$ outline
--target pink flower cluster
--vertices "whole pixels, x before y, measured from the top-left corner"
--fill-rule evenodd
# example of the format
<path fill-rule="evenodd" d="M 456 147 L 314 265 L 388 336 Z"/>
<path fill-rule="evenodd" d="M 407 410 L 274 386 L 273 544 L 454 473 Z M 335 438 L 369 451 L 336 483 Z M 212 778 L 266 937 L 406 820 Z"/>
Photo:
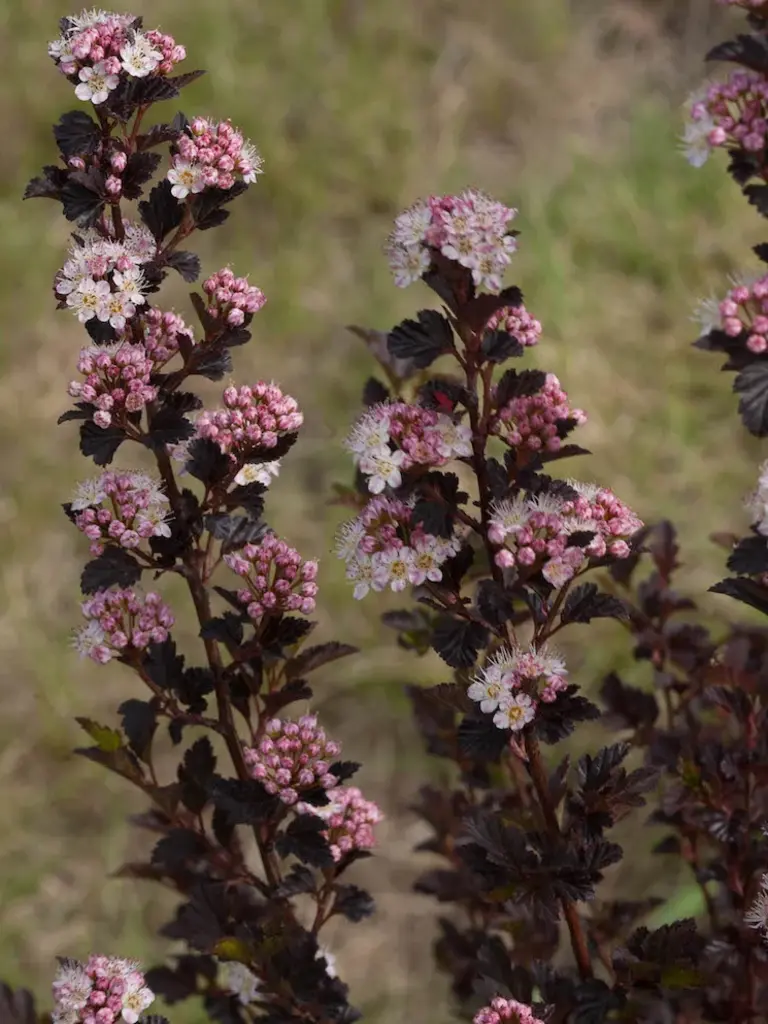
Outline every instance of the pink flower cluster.
<path fill-rule="evenodd" d="M 296 611 L 309 616 L 314 610 L 318 587 L 316 582 L 318 566 L 316 561 L 303 561 L 299 553 L 273 534 L 267 534 L 258 544 L 246 544 L 240 551 L 224 555 L 224 561 L 236 574 L 244 578 L 248 587 L 237 591 L 238 598 L 246 608 L 248 615 L 255 621 L 267 614 Z"/>
<path fill-rule="evenodd" d="M 142 1014 L 154 1000 L 154 993 L 148 988 L 138 961 L 92 954 L 85 964 L 69 959 L 61 959 L 59 969 L 52 985 L 54 1005 L 51 1024 L 112 1024 L 121 1020 L 127 1024 L 136 1024 Z"/>
<path fill-rule="evenodd" d="M 105 238 L 92 231 L 75 237 L 68 259 L 56 277 L 54 288 L 57 295 L 73 312 L 81 323 L 86 323 L 94 317 L 118 330 L 124 329 L 127 320 L 134 316 L 136 307 L 145 303 L 143 292 L 145 282 L 140 265 L 151 260 L 156 253 L 156 245 L 147 229 L 137 225 L 130 225 L 123 242 Z"/>
<path fill-rule="evenodd" d="M 67 27 L 62 36 L 48 45 L 48 52 L 64 75 L 78 82 L 75 91 L 77 98 L 97 104 L 103 103 L 119 84 L 123 75 L 134 78 L 169 74 L 175 65 L 186 58 L 186 51 L 169 36 L 156 31 L 143 32 L 137 26 L 137 19 L 132 15 L 123 15 L 97 10 L 84 10 L 80 14 L 66 19 Z"/>
<path fill-rule="evenodd" d="M 105 664 L 128 649 L 143 650 L 152 643 L 164 643 L 175 620 L 172 612 L 157 592 L 149 592 L 143 595 L 132 589 L 116 588 L 99 592 L 81 604 L 83 614 L 88 621 L 76 634 L 74 644 L 79 653 L 101 664 Z"/>
<path fill-rule="evenodd" d="M 587 416 L 582 410 L 569 408 L 567 393 L 561 387 L 559 379 L 550 372 L 541 390 L 533 395 L 514 398 L 501 408 L 490 423 L 491 432 L 497 434 L 510 446 L 524 448 L 534 452 L 538 451 L 557 452 L 563 443 L 558 435 L 558 424 L 569 419 L 580 425 L 586 422 Z"/>
<path fill-rule="evenodd" d="M 486 324 L 486 331 L 504 331 L 517 339 L 522 346 L 529 347 L 537 344 L 542 332 L 542 325 L 537 319 L 533 318 L 523 305 L 515 307 L 511 306 L 505 307 L 493 314 Z"/>
<path fill-rule="evenodd" d="M 194 117 L 175 143 L 175 150 L 167 177 L 172 186 L 172 194 L 179 199 L 201 192 L 206 188 L 231 189 L 239 176 L 245 183 L 251 183 L 262 170 L 262 160 L 257 151 L 229 121 L 215 122 L 202 117 Z"/>
<path fill-rule="evenodd" d="M 318 785 L 327 790 L 333 789 L 337 784 L 337 778 L 329 772 L 330 763 L 340 754 L 340 746 L 327 738 L 323 729 L 317 725 L 317 715 L 304 715 L 297 722 L 275 718 L 267 722 L 264 734 L 257 747 L 244 749 L 244 757 L 252 778 L 262 782 L 268 793 L 278 796 L 284 804 L 293 805 L 299 801 L 300 793 Z"/>
<path fill-rule="evenodd" d="M 475 285 L 497 293 L 501 288 L 501 278 L 516 249 L 516 242 L 508 226 L 518 212 L 474 189 L 467 189 L 457 196 L 432 196 L 425 200 L 420 200 L 396 218 L 394 229 L 387 242 L 386 251 L 397 287 L 404 287 L 420 279 L 430 268 L 435 251 L 469 269 Z"/>
<path fill-rule="evenodd" d="M 439 582 L 442 578 L 441 565 L 449 558 L 456 554 L 461 546 L 461 538 L 456 534 L 448 540 L 425 532 L 421 524 L 412 525 L 412 504 L 377 496 L 369 502 L 358 517 L 344 524 L 338 533 L 336 552 L 347 564 L 346 578 L 355 583 L 354 596 L 359 601 L 370 591 L 382 591 L 388 586 L 394 591 L 403 591 L 408 584 L 421 585 L 428 581 Z"/>
<path fill-rule="evenodd" d="M 505 1020 L 512 1024 L 545 1024 L 539 1018 L 535 1017 L 530 1007 L 515 1000 L 501 997 L 495 997 L 488 1006 L 479 1010 L 473 1019 L 473 1024 L 502 1024 Z"/>
<path fill-rule="evenodd" d="M 194 336 L 192 331 L 180 316 L 170 311 L 165 312 L 153 307 L 145 311 L 141 320 L 142 344 L 156 369 L 168 362 L 180 349 L 180 338 L 184 339 L 181 345 L 190 346 L 194 344 Z"/>
<path fill-rule="evenodd" d="M 690 118 L 682 140 L 687 159 L 694 166 L 704 165 L 712 149 L 738 147 L 752 153 L 765 154 L 768 137 L 768 80 L 764 75 L 746 71 L 734 71 L 725 82 L 715 82 L 705 86 L 690 98 Z"/>
<path fill-rule="evenodd" d="M 253 386 L 227 387 L 223 393 L 224 409 L 202 412 L 196 422 L 197 436 L 215 441 L 224 454 L 229 454 L 235 462 L 247 462 L 249 455 L 256 451 L 275 448 L 280 437 L 298 430 L 303 422 L 303 417 L 296 402 L 292 397 L 285 395 L 277 385 L 260 381 Z"/>
<path fill-rule="evenodd" d="M 328 791 L 330 802 L 327 806 L 315 806 L 307 804 L 299 804 L 296 809 L 301 813 L 310 813 L 319 816 L 327 823 L 328 827 L 322 834 L 329 844 L 333 858 L 338 862 L 346 855 L 355 850 L 367 850 L 373 848 L 375 842 L 373 827 L 382 820 L 383 816 L 377 805 L 365 799 L 357 787 L 336 787 Z"/>
<path fill-rule="evenodd" d="M 170 528 L 168 524 L 169 502 L 158 480 L 146 474 L 138 472 L 115 472 L 106 470 L 99 476 L 79 484 L 71 505 L 71 511 L 77 513 L 74 524 L 91 540 L 90 553 L 97 556 L 102 553 L 106 544 L 111 541 L 124 548 L 130 549 L 138 547 L 142 540 L 155 536 L 170 536 Z"/>
<path fill-rule="evenodd" d="M 203 290 L 209 299 L 206 311 L 212 318 L 220 320 L 230 326 L 237 327 L 245 322 L 246 317 L 258 312 L 266 302 L 266 298 L 259 288 L 248 284 L 247 278 L 239 278 L 227 267 L 208 277 L 203 284 Z"/>
<path fill-rule="evenodd" d="M 108 345 L 87 347 L 81 350 L 77 365 L 78 372 L 83 375 L 84 381 L 71 381 L 68 387 L 68 394 L 72 397 L 92 404 L 97 408 L 92 418 L 96 425 L 106 430 L 114 421 L 121 423 L 126 413 L 137 413 L 157 397 L 157 388 L 149 383 L 153 368 L 153 364 L 144 347 L 120 342 Z"/>
<path fill-rule="evenodd" d="M 746 346 L 751 352 L 758 355 L 768 351 L 768 274 L 760 276 L 744 276 L 732 279 L 732 286 L 722 301 L 711 299 L 705 300 L 699 304 L 695 318 L 705 334 L 716 328 L 721 330 L 730 337 L 736 338 L 747 332 Z"/>
<path fill-rule="evenodd" d="M 496 564 L 502 568 L 524 567 L 534 571 L 541 571 L 545 579 L 555 587 L 561 587 L 585 566 L 589 557 L 600 558 L 608 554 L 616 558 L 628 557 L 630 550 L 627 540 L 642 526 L 642 521 L 609 490 L 575 481 L 567 482 L 579 495 L 573 501 L 550 495 L 542 495 L 531 498 L 520 496 L 512 500 L 504 500 L 494 504 L 488 532 L 489 541 L 500 548 L 495 557 Z M 581 532 L 594 534 L 592 539 L 583 546 L 571 543 L 573 535 Z"/>
<path fill-rule="evenodd" d="M 545 648 L 536 649 L 532 646 L 525 650 L 519 647 L 499 649 L 474 678 L 467 691 L 468 697 L 479 704 L 484 713 L 494 713 L 494 724 L 501 729 L 520 730 L 533 719 L 539 700 L 551 704 L 567 686 L 567 670 L 564 662 L 556 653 Z"/>
<path fill-rule="evenodd" d="M 471 430 L 468 425 L 455 422 L 451 417 L 423 407 L 402 402 L 378 404 L 364 414 L 355 425 L 345 444 L 362 473 L 368 477 L 368 488 L 371 493 L 380 494 L 386 487 L 397 488 L 402 482 L 402 473 L 415 465 L 434 467 L 442 466 L 452 459 L 469 457 L 472 453 Z"/>

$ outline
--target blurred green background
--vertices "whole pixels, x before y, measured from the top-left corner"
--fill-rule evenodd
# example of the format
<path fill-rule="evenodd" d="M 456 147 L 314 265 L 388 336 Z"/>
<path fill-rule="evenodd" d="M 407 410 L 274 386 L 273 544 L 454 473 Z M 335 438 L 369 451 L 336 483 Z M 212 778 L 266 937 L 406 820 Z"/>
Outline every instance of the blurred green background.
<path fill-rule="evenodd" d="M 448 1020 L 447 999 L 429 961 L 435 907 L 408 892 L 417 865 L 410 849 L 423 835 L 406 810 L 423 768 L 399 690 L 407 680 L 445 677 L 436 658 L 415 662 L 376 627 L 385 600 L 354 603 L 330 547 L 339 511 L 325 504 L 334 480 L 348 480 L 349 467 L 340 445 L 370 365 L 347 323 L 384 328 L 432 301 L 425 288 L 395 289 L 380 250 L 394 215 L 419 196 L 474 184 L 519 207 L 520 249 L 508 281 L 519 284 L 545 335 L 532 360 L 559 375 L 572 400 L 591 417 L 576 439 L 595 453 L 572 471 L 610 485 L 647 520 L 671 516 L 683 533 L 686 587 L 699 594 L 720 575 L 723 557 L 707 538 L 712 530 L 745 528 L 740 495 L 751 487 L 760 453 L 738 422 L 729 379 L 719 374 L 717 361 L 689 348 L 696 332 L 688 317 L 697 298 L 724 291 L 728 272 L 756 264 L 749 247 L 760 239 L 760 224 L 716 160 L 695 172 L 678 152 L 682 100 L 701 79 L 703 50 L 739 21 L 708 0 L 483 0 L 229 0 L 191 5 L 175 0 L 139 1 L 132 10 L 188 46 L 187 66 L 210 72 L 183 94 L 183 111 L 232 118 L 261 149 L 267 169 L 225 226 L 200 238 L 205 272 L 229 262 L 265 290 L 269 303 L 257 318 L 254 344 L 236 352 L 236 379 L 275 378 L 301 402 L 308 425 L 272 491 L 268 519 L 308 557 L 321 556 L 321 632 L 361 645 L 362 654 L 322 678 L 317 702 L 350 756 L 366 760 L 359 781 L 387 810 L 378 861 L 357 876 L 376 893 L 381 913 L 371 921 L 329 935 L 356 1002 L 378 1019 Z M 96 950 L 150 959 L 170 949 L 152 936 L 170 906 L 158 889 L 105 877 L 146 846 L 124 817 L 141 807 L 133 792 L 70 752 L 83 738 L 72 718 L 77 714 L 113 721 L 118 702 L 135 693 L 135 682 L 121 668 L 84 665 L 68 647 L 68 633 L 78 619 L 78 576 L 87 548 L 58 506 L 94 468 L 77 453 L 75 425 L 56 426 L 83 333 L 71 315 L 55 311 L 50 282 L 67 248 L 67 226 L 52 202 L 20 203 L 24 185 L 55 153 L 49 125 L 78 102 L 45 55 L 60 16 L 71 12 L 57 0 L 7 0 L 0 10 L 0 124 L 0 314 L 3 326 L 0 386 L 0 708 L 0 976 L 46 995 L 56 954 L 80 956 Z M 589 688 L 609 666 L 629 662 L 625 639 L 613 626 L 570 654 L 574 679 Z M 679 903 L 690 891 L 642 864 L 636 870 Z M 192 319 L 183 288 L 176 284 L 165 301 Z M 200 1019 L 194 1007 L 172 1014 L 177 1023 Z"/>

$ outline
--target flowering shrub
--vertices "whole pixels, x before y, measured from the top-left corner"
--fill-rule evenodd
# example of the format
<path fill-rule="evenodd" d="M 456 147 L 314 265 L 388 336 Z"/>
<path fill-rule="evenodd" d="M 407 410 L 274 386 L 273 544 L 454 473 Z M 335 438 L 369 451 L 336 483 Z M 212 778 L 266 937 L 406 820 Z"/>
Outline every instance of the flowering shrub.
<path fill-rule="evenodd" d="M 64 115 L 53 130 L 62 159 L 29 184 L 25 196 L 56 199 L 74 230 L 67 258 L 52 284 L 57 305 L 75 315 L 88 334 L 67 390 L 75 403 L 60 422 L 79 425 L 80 451 L 97 465 L 97 473 L 79 483 L 64 511 L 91 546 L 81 580 L 83 625 L 74 632 L 75 650 L 99 663 L 118 662 L 134 673 L 143 691 L 119 705 L 119 727 L 77 719 L 94 744 L 79 752 L 139 788 L 151 805 L 139 822 L 154 838 L 148 860 L 122 866 L 121 875 L 161 882 L 180 894 L 175 916 L 163 929 L 184 950 L 176 959 L 142 973 L 136 963 L 98 953 L 84 963 L 63 959 L 53 985 L 53 1024 L 133 1024 L 164 1019 L 145 1015 L 156 995 L 172 1003 L 196 994 L 214 1020 L 350 1021 L 356 1018 L 328 951 L 319 946 L 320 930 L 335 916 L 358 922 L 373 911 L 371 896 L 342 877 L 372 847 L 380 810 L 347 782 L 360 766 L 344 760 L 310 711 L 292 720 L 290 705 L 313 700 L 308 676 L 323 665 L 355 653 L 354 647 L 332 641 L 308 646 L 318 589 L 318 564 L 278 538 L 263 517 L 267 490 L 304 421 L 296 401 L 269 380 L 224 387 L 222 408 L 206 408 L 192 388 L 196 377 L 220 382 L 232 372 L 231 349 L 251 340 L 251 322 L 267 300 L 259 288 L 227 267 L 210 274 L 190 297 L 197 326 L 161 305 L 161 286 L 171 272 L 193 285 L 200 275 L 200 259 L 180 246 L 195 233 L 225 223 L 231 204 L 263 170 L 259 153 L 230 122 L 178 115 L 169 123 L 150 123 L 152 104 L 174 98 L 201 72 L 174 73 L 186 52 L 171 37 L 149 30 L 136 17 L 93 10 L 61 21 L 61 35 L 48 50 L 84 107 Z M 203 657 L 179 653 L 172 633 L 179 611 L 160 594 L 169 573 L 186 581 Z M 2 988 L 0 1006 L 2 1024 L 27 1011 L 28 1002 Z M 164 726 L 178 757 L 174 769 L 156 753 Z"/>
<path fill-rule="evenodd" d="M 429 196 L 398 217 L 385 249 L 396 285 L 427 284 L 443 310 L 424 309 L 383 335 L 358 328 L 383 371 L 364 385 L 364 409 L 345 441 L 356 477 L 337 502 L 356 513 L 339 527 L 336 550 L 358 601 L 389 589 L 413 600 L 382 615 L 403 648 L 439 656 L 451 678 L 433 687 L 406 687 L 424 745 L 446 768 L 419 791 L 414 808 L 430 832 L 419 848 L 440 859 L 415 884 L 445 907 L 434 951 L 464 1018 L 478 1024 L 599 1024 L 604 1021 L 755 1022 L 768 1019 L 768 633 L 755 624 L 705 626 L 693 601 L 672 589 L 679 551 L 672 524 L 647 525 L 608 486 L 551 475 L 554 462 L 590 454 L 569 439 L 586 418 L 551 371 L 503 368 L 547 337 L 517 288 L 501 281 L 519 249 L 513 208 L 470 188 L 456 196 Z M 291 718 L 290 704 L 313 699 L 308 674 L 355 651 L 335 641 L 307 647 L 318 591 L 317 568 L 263 521 L 266 492 L 304 421 L 297 403 L 272 382 L 225 386 L 221 408 L 209 410 L 189 387 L 195 375 L 221 381 L 266 297 L 228 267 L 210 275 L 191 299 L 199 330 L 153 299 L 171 270 L 194 283 L 200 260 L 178 246 L 194 232 L 223 224 L 230 204 L 262 173 L 262 159 L 231 123 L 183 117 L 139 131 L 153 102 L 173 97 L 199 73 L 172 75 L 184 48 L 130 16 L 88 11 L 64 20 L 49 53 L 80 99 L 97 109 L 66 114 L 55 128 L 63 166 L 48 166 L 25 194 L 57 199 L 77 231 L 53 292 L 89 333 L 68 392 L 77 402 L 60 420 L 80 423 L 80 449 L 102 472 L 78 485 L 64 512 L 91 544 L 76 649 L 99 663 L 117 661 L 133 671 L 149 693 L 120 705 L 121 729 L 78 718 L 95 745 L 79 752 L 136 785 L 153 805 L 139 822 L 158 837 L 148 861 L 123 866 L 121 875 L 164 882 L 181 895 L 175 918 L 162 931 L 185 951 L 145 975 L 134 962 L 97 953 L 84 964 L 63 959 L 53 985 L 53 1024 L 137 1024 L 157 993 L 171 1004 L 199 995 L 209 1019 L 233 1024 L 348 1024 L 358 1018 L 319 932 L 334 915 L 358 922 L 374 909 L 370 895 L 340 877 L 373 847 L 381 810 L 348 782 L 356 771 L 310 710 Z M 757 210 L 768 217 L 768 2 L 725 2 L 746 8 L 751 31 L 717 47 L 708 56 L 745 67 L 693 97 L 683 141 L 692 164 L 725 147 L 731 175 Z M 768 437 L 768 275 L 736 277 L 724 297 L 701 304 L 699 349 L 724 353 L 746 428 L 756 437 Z M 613 828 L 631 812 L 644 806 L 664 834 L 653 850 L 662 870 L 681 861 L 702 895 L 702 914 L 651 930 L 643 921 L 662 901 L 646 893 L 620 894 L 622 850 Z M 725 539 L 730 576 L 710 589 L 768 615 L 768 462 L 745 503 L 753 525 L 749 537 Z M 611 671 L 586 696 L 572 660 L 581 626 L 598 619 L 620 621 L 648 678 L 638 687 Z M 139 582 L 168 573 L 186 581 L 205 654 L 204 664 L 187 664 L 172 638 L 176 610 Z M 552 750 L 588 720 L 611 728 L 614 742 L 575 761 Z M 0 987 L 0 1019 L 29 1024 L 36 1020 L 28 995 Z M 155 760 L 154 739 L 162 724 L 182 755 L 174 779 Z M 139 199 L 161 164 L 159 146 L 169 147 L 168 168 L 130 217 L 122 203 Z M 123 447 L 153 468 L 107 469 Z M 211 582 L 228 570 L 230 588 Z M 768 264 L 768 242 L 754 252 Z M 610 868 L 614 889 L 600 888 Z"/>

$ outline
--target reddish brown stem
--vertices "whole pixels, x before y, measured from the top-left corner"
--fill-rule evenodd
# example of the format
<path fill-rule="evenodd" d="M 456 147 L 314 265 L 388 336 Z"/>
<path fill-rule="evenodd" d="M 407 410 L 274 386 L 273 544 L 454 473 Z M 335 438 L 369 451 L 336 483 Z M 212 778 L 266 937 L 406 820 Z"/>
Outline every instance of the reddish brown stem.
<path fill-rule="evenodd" d="M 543 763 L 538 740 L 532 733 L 528 733 L 525 740 L 529 769 L 547 829 L 551 835 L 557 837 L 561 835 L 559 823 L 551 801 L 547 776 Z M 564 898 L 560 901 L 569 931 L 571 944 L 581 979 L 586 981 L 594 976 L 585 934 L 574 903 Z"/>

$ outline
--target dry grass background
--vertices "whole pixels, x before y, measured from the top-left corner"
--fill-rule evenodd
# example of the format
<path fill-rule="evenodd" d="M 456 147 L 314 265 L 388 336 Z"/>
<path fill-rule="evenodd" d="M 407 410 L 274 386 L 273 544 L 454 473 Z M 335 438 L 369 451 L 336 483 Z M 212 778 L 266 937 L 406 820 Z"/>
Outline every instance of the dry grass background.
<path fill-rule="evenodd" d="M 443 983 L 429 972 L 432 905 L 409 895 L 418 829 L 405 810 L 422 766 L 399 692 L 403 681 L 441 677 L 436 659 L 414 663 L 377 631 L 375 602 L 354 605 L 329 550 L 337 513 L 323 504 L 332 482 L 348 473 L 340 445 L 369 365 L 344 323 L 387 327 L 428 301 L 428 294 L 394 289 L 379 249 L 392 217 L 417 196 L 473 183 L 519 206 L 522 237 L 513 277 L 546 330 L 535 360 L 561 377 L 573 401 L 591 414 L 579 440 L 595 453 L 574 471 L 609 483 L 647 519 L 671 516 L 685 535 L 686 585 L 701 592 L 717 577 L 723 558 L 706 540 L 710 530 L 743 527 L 739 496 L 751 485 L 759 452 L 738 424 L 728 382 L 709 358 L 691 350 L 690 308 L 696 298 L 723 288 L 726 273 L 747 263 L 760 226 L 716 161 L 696 173 L 675 150 L 683 95 L 701 79 L 700 54 L 730 21 L 710 0 L 486 0 L 470 5 L 454 0 L 227 0 L 196 6 L 173 0 L 138 1 L 132 8 L 188 45 L 188 67 L 205 66 L 210 73 L 183 95 L 183 110 L 232 117 L 263 150 L 267 170 L 228 225 L 202 239 L 206 271 L 229 261 L 263 288 L 270 300 L 258 319 L 255 345 L 236 353 L 237 379 L 273 376 L 298 398 L 307 415 L 307 429 L 273 489 L 269 519 L 306 554 L 321 555 L 322 630 L 363 647 L 341 676 L 327 673 L 317 694 L 348 756 L 365 759 L 362 782 L 387 808 L 380 856 L 367 877 L 382 907 L 374 921 L 329 937 L 357 1001 L 378 1021 L 410 1016 L 433 1024 L 450 1019 Z M 138 839 L 123 819 L 139 805 L 125 787 L 69 753 L 80 740 L 74 714 L 108 719 L 135 684 L 119 667 L 101 669 L 78 662 L 66 642 L 79 613 L 77 579 L 86 549 L 57 506 L 92 468 L 77 454 L 72 426 L 55 427 L 82 332 L 67 314 L 54 312 L 50 282 L 66 248 L 67 229 L 51 203 L 19 204 L 24 183 L 54 154 L 49 124 L 76 102 L 46 59 L 45 46 L 65 9 L 60 0 L 12 0 L 0 9 L 0 123 L 0 316 L 3 326 L 0 390 L 0 975 L 45 993 L 55 956 L 103 949 L 150 959 L 168 950 L 152 936 L 168 905 L 155 890 L 104 877 L 137 850 Z M 619 636 L 609 629 L 571 656 L 576 679 L 588 687 L 610 663 L 628 661 Z M 172 1016 L 178 1023 L 201 1019 L 193 1006 Z M 184 292 L 171 296 L 183 311 Z M 666 894 L 675 878 L 657 883 Z"/>

